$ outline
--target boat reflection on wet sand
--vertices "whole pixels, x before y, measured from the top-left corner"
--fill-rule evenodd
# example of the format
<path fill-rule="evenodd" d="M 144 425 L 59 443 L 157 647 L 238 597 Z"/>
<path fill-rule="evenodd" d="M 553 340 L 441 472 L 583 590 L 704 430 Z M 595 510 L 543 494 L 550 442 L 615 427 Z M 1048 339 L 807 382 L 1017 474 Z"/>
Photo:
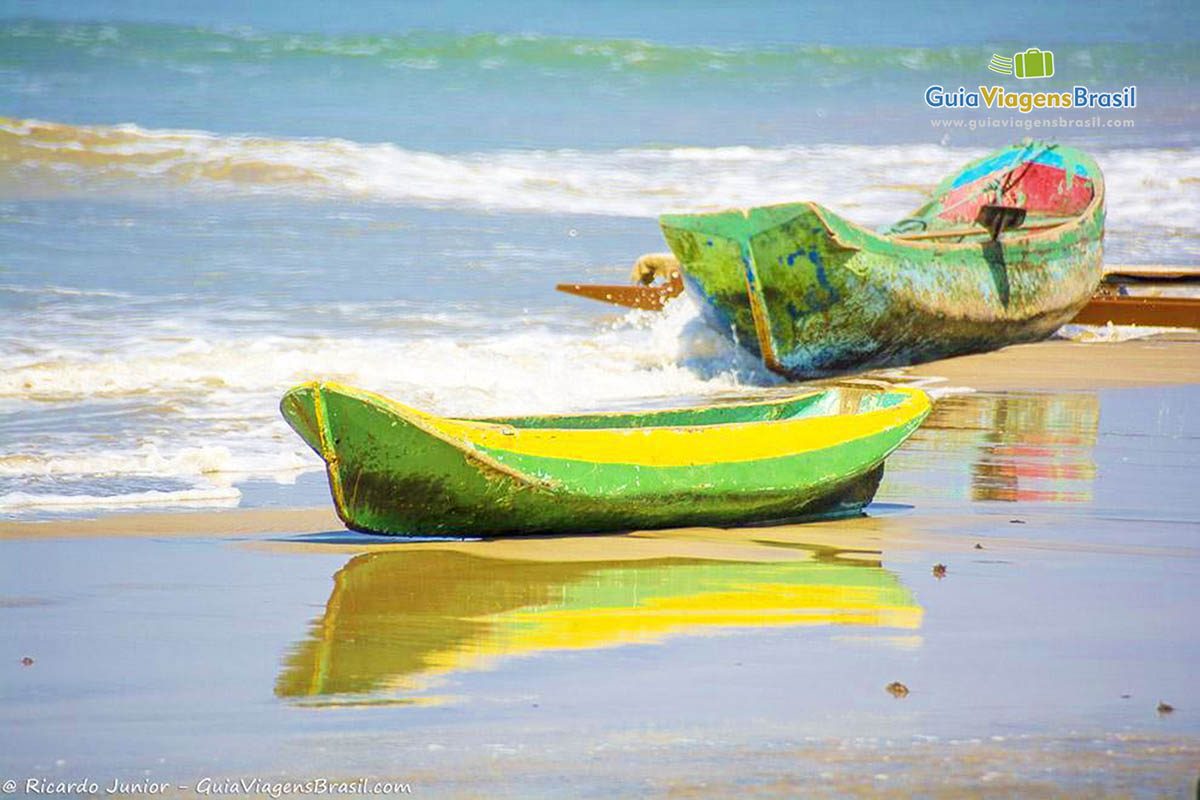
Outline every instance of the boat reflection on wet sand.
<path fill-rule="evenodd" d="M 659 642 L 665 637 L 716 633 L 727 629 L 790 626 L 855 626 L 919 629 L 923 615 L 912 594 L 881 566 L 878 552 L 762 541 L 762 547 L 785 547 L 806 560 L 753 563 L 678 558 L 603 562 L 547 562 L 502 560 L 447 550 L 367 553 L 354 558 L 334 576 L 334 588 L 322 617 L 314 621 L 309 637 L 293 648 L 276 683 L 275 694 L 314 705 L 423 704 L 442 702 L 445 697 L 424 694 L 448 673 L 488 668 L 500 659 L 557 650 L 590 649 Z"/>
<path fill-rule="evenodd" d="M 1096 472 L 1092 449 L 1096 446 L 1101 402 L 1095 391 L 1062 393 L 971 393 L 940 398 L 922 430 L 917 431 L 909 445 L 893 458 L 907 460 L 906 468 L 923 464 L 923 469 L 902 472 L 906 478 L 925 478 L 950 464 L 970 463 L 969 486 L 963 487 L 960 482 L 941 480 L 935 485 L 907 488 L 902 495 L 909 497 L 945 494 L 948 486 L 956 487 L 955 500 L 1049 503 L 1091 503 Z M 888 496 L 902 497 L 893 475 Z"/>
<path fill-rule="evenodd" d="M 1052 502 L 1086 502 L 1091 499 L 1096 470 L 1090 450 L 1095 446 L 1099 417 L 1099 398 L 1093 393 L 1044 395 L 1006 395 L 997 397 L 992 405 L 992 423 L 985 438 L 988 442 L 972 465 L 972 500 Z"/>

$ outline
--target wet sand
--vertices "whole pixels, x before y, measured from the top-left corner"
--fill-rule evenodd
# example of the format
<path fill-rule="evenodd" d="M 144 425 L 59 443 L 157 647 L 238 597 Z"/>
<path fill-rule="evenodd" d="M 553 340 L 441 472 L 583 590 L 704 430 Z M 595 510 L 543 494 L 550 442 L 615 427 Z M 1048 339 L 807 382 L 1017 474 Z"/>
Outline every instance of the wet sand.
<path fill-rule="evenodd" d="M 1054 340 L 1010 347 L 997 352 L 957 357 L 903 369 L 898 373 L 922 377 L 939 377 L 954 385 L 966 385 L 978 390 L 1070 390 L 1120 387 L 1192 384 L 1200 382 L 1200 332 L 1178 331 L 1143 339 L 1119 342 L 1081 342 Z"/>
<path fill-rule="evenodd" d="M 0 775 L 69 779 L 166 779 L 185 798 L 200 777 L 383 779 L 410 782 L 414 794 L 433 796 L 1011 796 L 1192 796 L 1200 770 L 1200 632 L 1192 619 L 1200 603 L 1200 427 L 1192 410 L 1200 400 L 1200 337 L 1176 336 L 1124 343 L 1045 342 L 870 376 L 921 382 L 942 394 L 927 424 L 890 459 L 881 492 L 865 517 L 811 524 L 480 541 L 401 541 L 346 532 L 320 495 L 310 508 L 114 515 L 98 519 L 0 523 L 5 554 L 0 612 L 5 617 L 0 724 L 19 733 L 0 756 Z M 910 690 L 899 698 L 884 689 L 895 680 Z"/>

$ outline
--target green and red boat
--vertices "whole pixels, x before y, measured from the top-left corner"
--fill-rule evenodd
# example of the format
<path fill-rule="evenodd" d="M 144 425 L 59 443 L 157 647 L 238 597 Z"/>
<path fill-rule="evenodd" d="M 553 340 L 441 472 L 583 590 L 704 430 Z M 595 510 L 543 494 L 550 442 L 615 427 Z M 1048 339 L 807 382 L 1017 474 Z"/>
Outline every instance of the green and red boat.
<path fill-rule="evenodd" d="M 324 459 L 335 507 L 342 521 L 351 529 L 384 534 L 473 536 L 533 533 L 588 532 L 801 519 L 858 512 L 875 495 L 885 458 L 911 434 L 929 413 L 931 403 L 922 391 L 906 388 L 878 391 L 843 388 L 810 391 L 780 399 L 683 409 L 556 416 L 449 418 L 422 412 L 372 393 L 331 383 L 312 382 L 291 389 L 281 401 L 281 412 L 293 429 Z"/>
<path fill-rule="evenodd" d="M 910 364 L 1045 338 L 1071 319 L 1088 303 L 1102 278 L 1102 242 L 1105 218 L 1104 181 L 1098 166 L 1080 151 L 1052 144 L 1028 143 L 1009 147 L 968 164 L 938 186 L 927 204 L 882 232 L 871 231 L 812 201 L 715 213 L 663 215 L 660 226 L 680 265 L 687 290 L 699 299 L 711 323 L 757 355 L 773 371 L 796 379 L 873 367 Z"/>

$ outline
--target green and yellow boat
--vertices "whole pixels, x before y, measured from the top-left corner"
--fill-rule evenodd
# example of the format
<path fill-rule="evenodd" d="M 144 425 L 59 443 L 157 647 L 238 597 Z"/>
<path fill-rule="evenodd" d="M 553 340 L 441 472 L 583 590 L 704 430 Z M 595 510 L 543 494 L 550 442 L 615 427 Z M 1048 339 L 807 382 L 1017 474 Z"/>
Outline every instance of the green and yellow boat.
<path fill-rule="evenodd" d="M 904 365 L 1045 338 L 1087 306 L 1101 279 L 1105 208 L 1103 176 L 1094 161 L 1080 151 L 1053 144 L 1030 142 L 1003 149 L 970 163 L 942 182 L 925 205 L 880 233 L 864 227 L 810 201 L 716 213 L 663 215 L 660 226 L 680 266 L 687 291 L 698 299 L 710 322 L 757 356 L 771 370 L 795 379 L 882 366 Z"/>
<path fill-rule="evenodd" d="M 383 534 L 461 536 L 610 531 L 697 525 L 723 525 L 857 513 L 873 496 L 882 474 L 884 459 L 912 433 L 929 413 L 930 401 L 920 390 L 900 388 L 880 392 L 839 387 L 757 402 L 682 409 L 593 414 L 465 419 L 434 416 L 364 390 L 314 381 L 291 389 L 281 401 L 281 412 L 293 429 L 324 459 L 336 511 L 348 528 Z"/>

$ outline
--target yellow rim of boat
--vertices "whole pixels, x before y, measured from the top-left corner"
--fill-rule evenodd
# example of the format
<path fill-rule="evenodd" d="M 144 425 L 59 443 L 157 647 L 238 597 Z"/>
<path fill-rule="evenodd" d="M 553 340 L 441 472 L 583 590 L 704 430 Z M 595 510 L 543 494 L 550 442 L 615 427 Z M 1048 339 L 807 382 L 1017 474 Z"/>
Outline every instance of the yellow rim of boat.
<path fill-rule="evenodd" d="M 886 391 L 907 396 L 895 406 L 858 413 L 836 414 L 761 422 L 743 422 L 708 425 L 643 428 L 518 428 L 506 424 L 446 418 L 423 412 L 376 394 L 324 382 L 320 386 L 378 402 L 399 415 L 435 429 L 442 436 L 488 450 L 528 456 L 612 464 L 631 464 L 660 467 L 755 461 L 820 450 L 896 428 L 920 419 L 932 407 L 927 395 L 919 389 L 898 386 Z M 788 402 L 814 393 L 807 392 L 778 402 Z"/>

